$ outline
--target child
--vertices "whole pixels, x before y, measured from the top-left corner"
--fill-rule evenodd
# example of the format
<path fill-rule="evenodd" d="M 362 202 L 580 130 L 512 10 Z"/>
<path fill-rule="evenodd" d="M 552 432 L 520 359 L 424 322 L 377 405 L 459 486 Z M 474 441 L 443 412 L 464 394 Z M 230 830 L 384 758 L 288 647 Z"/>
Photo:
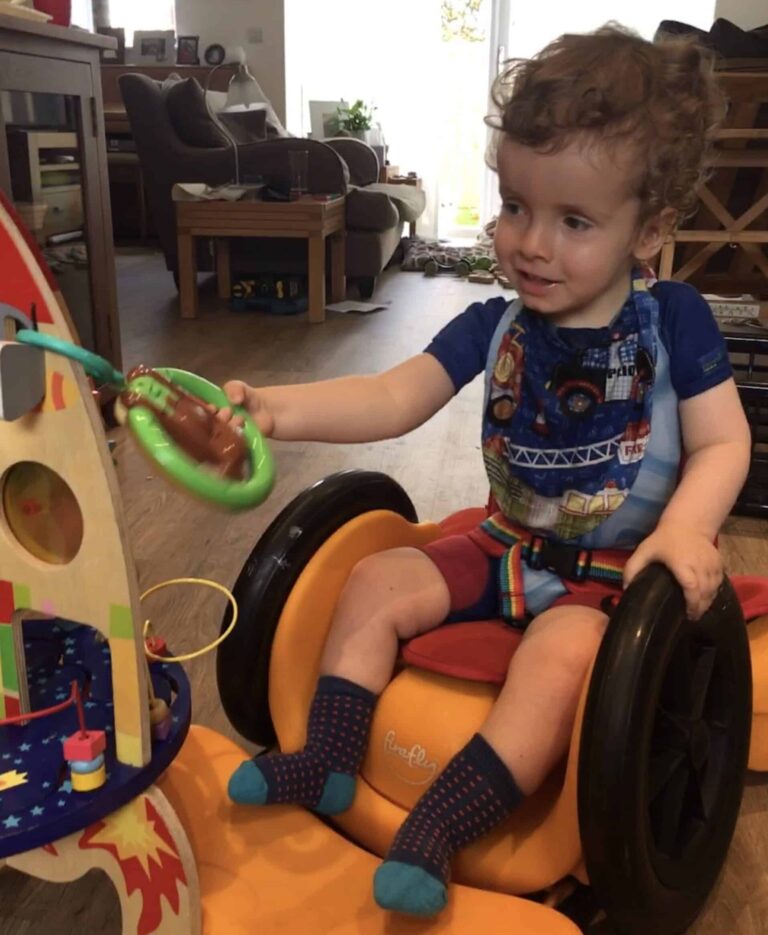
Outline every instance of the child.
<path fill-rule="evenodd" d="M 280 439 L 357 442 L 401 436 L 425 422 L 480 372 L 487 373 L 482 443 L 496 512 L 478 529 L 419 548 L 399 548 L 367 558 L 355 568 L 340 598 L 324 651 L 303 752 L 249 760 L 237 769 L 228 788 L 234 801 L 256 804 L 296 802 L 331 815 L 350 807 L 376 699 L 391 677 L 399 643 L 454 619 L 503 616 L 526 632 L 489 718 L 428 789 L 400 829 L 374 881 L 375 898 L 382 907 L 427 916 L 444 907 L 452 854 L 498 824 L 540 784 L 567 749 L 580 690 L 606 626 L 605 582 L 615 581 L 615 593 L 654 560 L 666 563 L 681 584 L 690 618 L 698 619 L 709 606 L 722 578 L 722 563 L 713 542 L 744 481 L 749 463 L 750 437 L 722 340 L 706 303 L 689 285 L 664 281 L 650 288 L 638 270 L 653 259 L 676 222 L 692 204 L 710 133 L 720 114 L 721 100 L 704 53 L 679 39 L 652 44 L 613 26 L 592 34 L 563 36 L 530 61 L 516 62 L 495 88 L 501 112 L 497 161 L 502 207 L 494 238 L 499 263 L 520 294 L 511 305 L 501 298 L 473 304 L 440 332 L 425 351 L 382 374 L 255 390 L 240 381 L 226 386 L 232 403 L 244 403 L 266 435 Z"/>

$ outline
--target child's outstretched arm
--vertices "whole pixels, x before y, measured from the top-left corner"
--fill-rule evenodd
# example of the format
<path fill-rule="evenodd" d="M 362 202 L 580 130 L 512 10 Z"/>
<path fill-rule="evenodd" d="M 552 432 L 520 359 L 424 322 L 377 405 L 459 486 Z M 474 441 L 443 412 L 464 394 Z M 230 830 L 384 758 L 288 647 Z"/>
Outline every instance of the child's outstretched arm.
<path fill-rule="evenodd" d="M 255 389 L 240 381 L 230 381 L 224 388 L 230 401 L 237 405 L 245 405 L 263 433 L 275 439 L 347 443 L 364 442 L 400 436 L 421 425 L 448 402 L 455 393 L 454 385 L 444 368 L 431 354 L 419 354 L 391 369 L 376 375 L 344 377 L 325 381 Z"/>
<path fill-rule="evenodd" d="M 681 481 L 653 533 L 641 543 L 625 567 L 624 580 L 625 586 L 646 566 L 654 561 L 661 561 L 669 567 L 683 588 L 689 617 L 696 620 L 708 609 L 722 580 L 722 561 L 714 543 L 722 523 L 729 513 L 743 485 L 749 468 L 751 445 L 750 432 L 734 381 L 730 379 L 680 403 L 680 411 L 686 463 Z"/>

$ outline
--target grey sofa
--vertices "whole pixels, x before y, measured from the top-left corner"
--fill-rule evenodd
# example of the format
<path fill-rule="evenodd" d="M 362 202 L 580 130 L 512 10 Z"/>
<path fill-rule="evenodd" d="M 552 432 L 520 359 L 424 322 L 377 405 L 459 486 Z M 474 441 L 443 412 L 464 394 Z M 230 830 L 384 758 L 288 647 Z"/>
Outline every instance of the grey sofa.
<path fill-rule="evenodd" d="M 171 191 L 176 182 L 204 182 L 213 186 L 233 179 L 233 150 L 205 109 L 203 92 L 197 84 L 183 88 L 184 100 L 179 95 L 169 96 L 169 87 L 144 75 L 121 75 L 119 83 L 143 172 L 149 204 L 168 269 L 176 276 L 177 260 L 175 217 Z M 371 296 L 376 278 L 390 260 L 401 240 L 403 222 L 402 207 L 382 192 L 365 190 L 378 176 L 378 160 L 371 148 L 357 140 L 345 138 L 323 142 L 289 137 L 270 137 L 240 144 L 238 151 L 242 181 L 259 177 L 274 188 L 286 189 L 289 183 L 288 152 L 295 148 L 309 151 L 308 186 L 310 193 L 346 193 L 347 246 L 346 251 L 347 278 L 357 282 L 362 296 Z M 244 239 L 232 241 L 232 268 L 238 272 L 296 272 L 306 268 L 306 247 L 301 241 Z M 201 269 L 210 268 L 210 258 L 203 246 L 199 260 Z"/>

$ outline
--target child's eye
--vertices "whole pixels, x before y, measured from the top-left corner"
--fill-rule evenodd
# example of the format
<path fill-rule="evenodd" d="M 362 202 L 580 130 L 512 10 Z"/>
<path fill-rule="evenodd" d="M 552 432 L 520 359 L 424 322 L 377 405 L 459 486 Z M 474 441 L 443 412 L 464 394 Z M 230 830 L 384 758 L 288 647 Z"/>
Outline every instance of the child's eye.
<path fill-rule="evenodd" d="M 516 215 L 520 213 L 522 209 L 519 203 L 512 201 L 505 201 L 503 204 L 503 208 L 505 212 L 511 215 Z"/>
<path fill-rule="evenodd" d="M 567 216 L 564 220 L 565 225 L 572 230 L 577 231 L 584 231 L 590 229 L 592 225 L 584 219 L 576 216 Z"/>

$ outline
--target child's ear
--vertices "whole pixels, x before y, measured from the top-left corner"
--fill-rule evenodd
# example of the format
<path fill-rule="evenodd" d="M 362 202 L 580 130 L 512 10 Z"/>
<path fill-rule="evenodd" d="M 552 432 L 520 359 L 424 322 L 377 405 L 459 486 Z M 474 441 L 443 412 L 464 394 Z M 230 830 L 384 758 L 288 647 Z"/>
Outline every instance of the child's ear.
<path fill-rule="evenodd" d="M 641 227 L 635 246 L 634 252 L 637 259 L 644 261 L 650 260 L 658 254 L 667 238 L 671 235 L 675 228 L 678 218 L 677 211 L 672 208 L 666 208 L 647 220 Z"/>

